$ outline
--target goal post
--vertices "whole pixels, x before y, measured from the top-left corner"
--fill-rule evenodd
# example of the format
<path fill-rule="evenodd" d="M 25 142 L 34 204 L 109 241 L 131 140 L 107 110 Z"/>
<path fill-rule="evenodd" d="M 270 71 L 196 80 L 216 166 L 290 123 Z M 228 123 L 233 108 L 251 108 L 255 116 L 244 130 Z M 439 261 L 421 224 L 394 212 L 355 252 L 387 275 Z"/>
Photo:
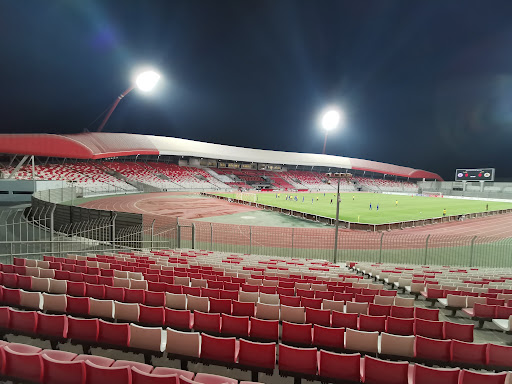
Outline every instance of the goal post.
<path fill-rule="evenodd" d="M 423 195 L 427 197 L 443 197 L 443 193 L 438 191 L 423 191 L 422 194 Z"/>
<path fill-rule="evenodd" d="M 254 193 L 243 192 L 239 192 L 237 193 L 236 194 L 236 199 L 239 200 L 251 202 L 257 203 L 257 195 Z"/>

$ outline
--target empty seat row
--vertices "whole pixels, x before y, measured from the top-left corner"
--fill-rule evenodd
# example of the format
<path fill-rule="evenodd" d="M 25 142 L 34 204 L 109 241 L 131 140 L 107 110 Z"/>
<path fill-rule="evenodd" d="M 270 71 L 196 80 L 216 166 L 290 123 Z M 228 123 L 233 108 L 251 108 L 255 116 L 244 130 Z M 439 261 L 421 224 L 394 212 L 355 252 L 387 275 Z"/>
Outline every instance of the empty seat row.
<path fill-rule="evenodd" d="M 107 382 L 113 384 L 183 384 L 192 383 L 215 384 L 219 383 L 238 384 L 238 380 L 216 375 L 201 373 L 195 374 L 189 371 L 178 369 L 162 367 L 154 367 L 150 365 L 133 361 L 123 360 L 114 360 L 106 357 L 87 355 L 79 355 L 70 352 L 54 350 L 44 350 L 30 345 L 15 343 L 0 342 L 0 355 L 1 361 L 0 372 L 3 376 L 13 380 L 35 383 L 62 384 L 99 384 Z"/>
<path fill-rule="evenodd" d="M 417 364 L 411 364 L 404 362 L 387 361 L 367 356 L 363 358 L 358 354 L 338 354 L 316 349 L 301 349 L 288 346 L 279 345 L 279 369 L 282 374 L 297 377 L 305 377 L 309 379 L 318 378 L 322 381 L 335 380 L 339 382 L 374 384 L 432 384 L 436 383 L 451 384 L 504 384 L 508 373 L 485 373 L 459 369 L 433 368 Z"/>
<path fill-rule="evenodd" d="M 181 325 L 183 329 L 193 329 L 197 332 L 183 332 L 168 328 L 139 326 L 135 324 L 121 323 L 113 323 L 96 318 L 78 318 L 71 316 L 46 314 L 35 311 L 20 311 L 5 307 L 0 307 L 0 332 L 35 336 L 64 343 L 68 338 L 89 345 L 99 344 L 103 346 L 122 348 L 134 348 L 146 354 L 160 353 L 166 351 L 172 354 L 207 358 L 218 361 L 220 355 L 236 356 L 239 341 L 235 337 L 246 337 L 260 341 L 271 341 L 274 346 L 279 337 L 279 322 L 245 317 L 222 316 L 216 315 L 197 312 L 192 319 L 175 312 L 166 313 L 165 325 Z M 418 336 L 402 336 L 385 333 L 371 332 L 340 328 L 332 328 L 283 322 L 282 342 L 293 345 L 313 346 L 335 350 L 346 350 L 432 362 L 445 365 L 493 366 L 512 367 L 512 347 L 489 344 L 476 344 L 454 340 L 439 340 Z M 207 349 L 206 340 L 215 340 L 211 344 L 212 350 Z M 215 337 L 211 334 L 229 335 L 234 337 Z"/>

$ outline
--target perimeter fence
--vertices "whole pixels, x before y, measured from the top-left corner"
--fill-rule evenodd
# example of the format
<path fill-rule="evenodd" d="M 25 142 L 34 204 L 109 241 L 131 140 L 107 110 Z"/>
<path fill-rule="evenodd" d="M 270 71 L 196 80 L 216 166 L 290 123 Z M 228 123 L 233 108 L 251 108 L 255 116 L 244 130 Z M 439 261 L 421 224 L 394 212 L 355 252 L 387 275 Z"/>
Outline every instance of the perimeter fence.
<path fill-rule="evenodd" d="M 34 195 L 32 206 L 24 209 L 0 209 L 0 262 L 6 262 L 16 256 L 39 258 L 44 254 L 87 253 L 105 253 L 133 249 L 139 250 L 185 248 L 224 252 L 318 259 L 334 261 L 335 228 L 294 228 L 239 225 L 203 222 L 159 215 L 146 215 L 90 209 L 57 203 L 59 196 L 68 199 L 70 191 L 54 191 L 53 193 L 45 192 L 48 199 L 44 195 Z M 380 232 L 368 232 L 339 229 L 337 261 L 355 261 L 475 267 L 512 267 L 512 237 L 436 235 L 405 233 L 400 231 Z"/>

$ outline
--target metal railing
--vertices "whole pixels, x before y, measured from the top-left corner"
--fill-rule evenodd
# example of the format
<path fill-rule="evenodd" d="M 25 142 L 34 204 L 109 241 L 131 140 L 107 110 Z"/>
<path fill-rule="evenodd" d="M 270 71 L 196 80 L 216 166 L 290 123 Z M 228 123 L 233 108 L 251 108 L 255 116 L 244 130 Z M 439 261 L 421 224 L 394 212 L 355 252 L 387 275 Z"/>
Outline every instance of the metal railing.
<path fill-rule="evenodd" d="M 44 254 L 62 255 L 69 253 L 101 253 L 132 249 L 142 250 L 157 249 L 188 248 L 235 253 L 258 254 L 276 256 L 326 259 L 332 262 L 335 232 L 332 228 L 299 228 L 252 226 L 203 222 L 155 215 L 140 215 L 117 212 L 90 210 L 79 207 L 70 207 L 34 198 L 34 205 L 25 209 L 0 209 L 0 262 L 9 262 L 14 257 L 40 258 Z M 400 231 L 382 232 L 369 232 L 340 229 L 338 233 L 339 238 L 338 259 L 345 261 L 358 261 L 477 267 L 512 267 L 512 237 L 437 235 L 406 233 Z M 48 201 L 61 198 L 70 191 L 56 191 L 47 193 Z"/>

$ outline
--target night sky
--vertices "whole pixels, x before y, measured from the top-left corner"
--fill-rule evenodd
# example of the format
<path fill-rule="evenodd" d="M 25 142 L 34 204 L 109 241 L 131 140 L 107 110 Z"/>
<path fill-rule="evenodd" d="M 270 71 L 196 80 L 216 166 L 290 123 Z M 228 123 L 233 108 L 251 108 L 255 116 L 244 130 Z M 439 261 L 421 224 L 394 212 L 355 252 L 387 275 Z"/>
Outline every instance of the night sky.
<path fill-rule="evenodd" d="M 152 66 L 162 72 L 163 80 L 151 96 L 134 91 L 122 101 L 103 131 L 162 135 L 253 148 L 322 153 L 323 133 L 317 124 L 318 114 L 326 105 L 337 104 L 346 112 L 346 125 L 329 136 L 326 153 L 393 163 L 433 171 L 452 181 L 455 167 L 497 167 L 496 177 L 512 177 L 512 1 L 490 0 L 354 0 L 350 1 L 220 0 L 144 0 L 0 0 L 0 112 L 2 133 L 75 133 L 96 130 L 101 120 L 94 121 L 130 84 L 133 71 L 143 66 Z"/>

